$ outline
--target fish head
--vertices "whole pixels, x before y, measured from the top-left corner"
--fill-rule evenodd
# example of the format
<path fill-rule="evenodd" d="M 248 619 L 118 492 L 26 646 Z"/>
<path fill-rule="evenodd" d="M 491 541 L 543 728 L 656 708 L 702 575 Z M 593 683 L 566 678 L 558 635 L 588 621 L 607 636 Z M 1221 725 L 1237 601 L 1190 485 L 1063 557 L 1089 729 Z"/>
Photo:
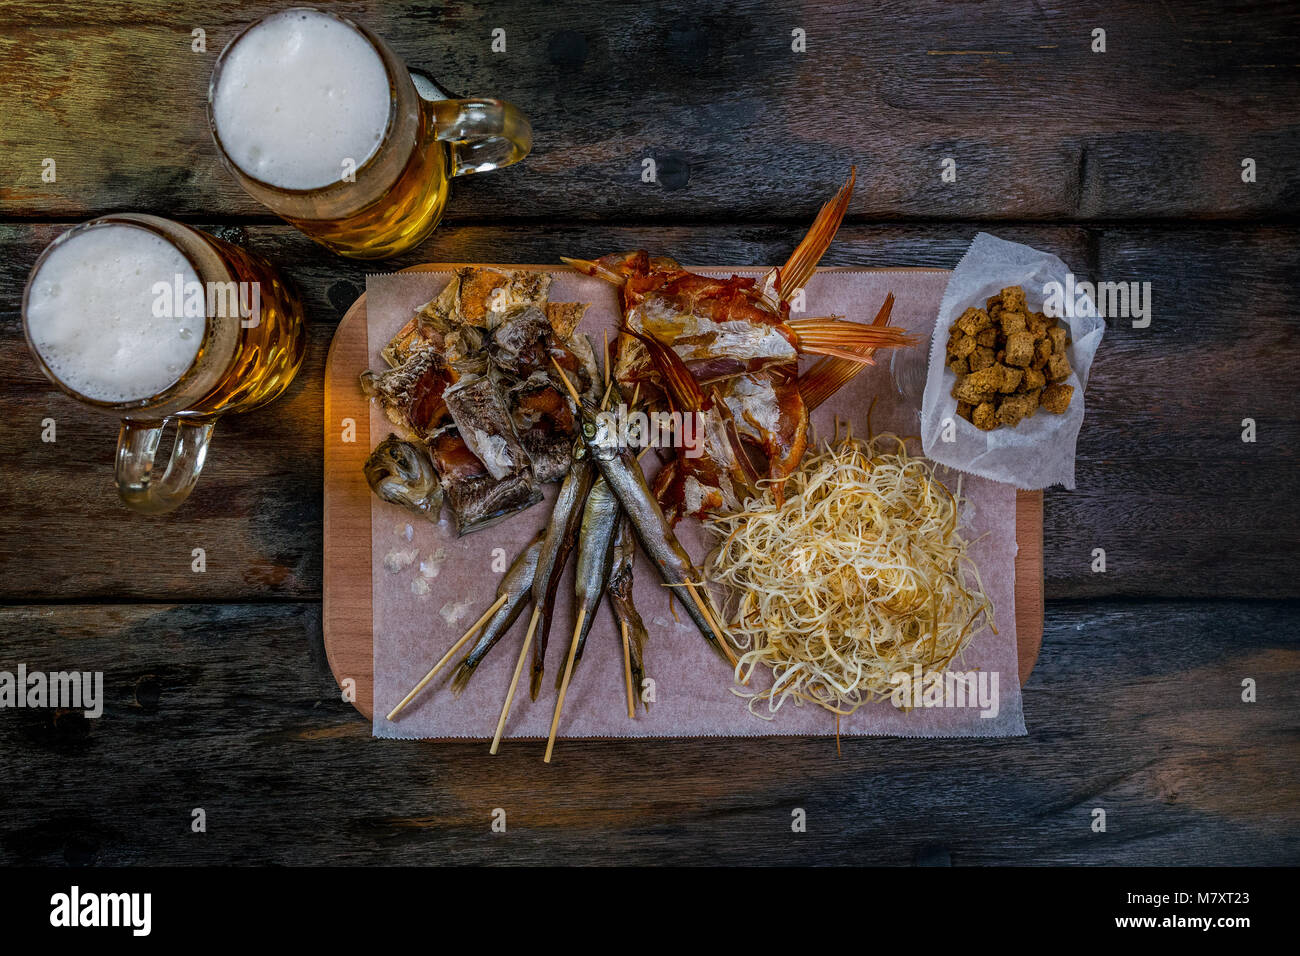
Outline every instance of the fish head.
<path fill-rule="evenodd" d="M 415 444 L 391 435 L 376 447 L 364 465 L 364 472 L 371 488 L 382 500 L 398 505 L 434 521 L 438 520 L 442 502 L 441 484 L 428 454 Z"/>

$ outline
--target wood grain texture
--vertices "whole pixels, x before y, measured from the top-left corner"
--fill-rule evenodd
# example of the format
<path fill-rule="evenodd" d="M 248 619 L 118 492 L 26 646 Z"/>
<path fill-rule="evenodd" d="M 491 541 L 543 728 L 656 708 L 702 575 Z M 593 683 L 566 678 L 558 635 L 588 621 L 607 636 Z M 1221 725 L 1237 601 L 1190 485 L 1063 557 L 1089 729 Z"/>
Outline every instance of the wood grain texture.
<path fill-rule="evenodd" d="M 0 667 L 102 669 L 108 698 L 104 716 L 0 709 L 0 863 L 974 863 L 1295 864 L 1300 858 L 1300 685 L 1296 397 L 1300 101 L 1300 9 L 1296 5 L 999 0 L 976 3 L 782 4 L 772 0 L 731 0 L 723 5 L 325 2 L 369 25 L 455 91 L 507 97 L 533 117 L 537 146 L 520 167 L 455 183 L 445 226 L 388 270 L 424 261 L 543 261 L 645 245 L 692 262 L 780 262 L 852 162 L 860 185 L 826 265 L 952 267 L 979 228 L 1058 253 L 1081 276 L 1152 281 L 1156 313 L 1146 331 L 1112 321 L 1093 371 L 1074 491 L 1045 493 L 1046 630 L 1042 657 L 1024 691 L 1029 738 L 985 741 L 845 740 L 842 758 L 821 740 L 571 742 L 548 769 L 538 747 L 510 746 L 492 760 L 481 745 L 375 741 L 333 683 L 322 640 L 322 386 L 327 348 L 339 319 L 364 288 L 365 266 L 329 257 L 248 199 L 217 163 L 202 110 L 211 62 L 240 26 L 282 4 L 145 0 L 127 5 L 7 0 L 0 56 Z M 185 508 L 165 518 L 130 517 L 115 500 L 110 475 L 114 427 L 68 402 L 39 376 L 23 345 L 17 309 L 28 270 L 42 247 L 72 221 L 119 209 L 151 211 L 208 226 L 280 263 L 302 289 L 311 321 L 311 349 L 298 383 L 272 407 L 219 424 L 207 472 Z M 790 833 L 792 808 L 808 811 L 808 833 Z M 494 807 L 508 811 L 507 834 L 488 831 Z M 208 811 L 208 833 L 189 832 L 194 807 Z M 494 27 L 507 30 L 508 53 L 489 52 Z M 38 441 L 44 418 L 57 420 L 58 443 Z M 1240 702 L 1244 678 L 1258 681 L 1258 703 Z M 207 572 L 189 570 L 193 547 L 208 551 Z M 939 163 L 957 160 L 957 182 L 941 184 Z M 1096 27 L 1108 31 L 1105 55 L 1088 49 Z M 1243 418 L 1257 420 L 1258 441 L 1240 442 Z M 1095 807 L 1108 810 L 1107 833 L 1090 831 Z M 640 181 L 645 157 L 657 160 L 659 182 Z M 1244 157 L 1256 159 L 1258 182 L 1240 181 Z M 193 28 L 206 30 L 207 52 L 190 52 Z M 44 158 L 57 160 L 57 182 L 40 180 Z M 806 30 L 808 52 L 790 50 L 794 28 Z M 1096 547 L 1107 550 L 1107 573 L 1090 570 Z"/>
<path fill-rule="evenodd" d="M 1042 659 L 1023 692 L 1030 737 L 1005 740 L 845 739 L 841 758 L 825 739 L 568 742 L 554 765 L 542 765 L 540 744 L 507 744 L 494 759 L 482 744 L 377 741 L 337 691 L 324 656 L 315 604 L 0 607 L 7 659 L 33 668 L 103 670 L 106 702 L 102 718 L 27 709 L 0 711 L 0 767 L 10 783 L 0 801 L 0 863 L 32 863 L 619 863 L 914 863 L 946 852 L 954 864 L 1293 864 L 1300 855 L 1300 763 L 1294 743 L 1300 702 L 1300 606 L 1292 602 L 1049 602 Z M 791 834 L 791 811 L 798 806 L 808 814 L 808 832 Z M 491 812 L 506 809 L 508 833 L 489 832 Z M 208 832 L 190 833 L 191 810 L 206 810 Z M 1256 679 L 1258 702 L 1241 702 L 1241 680 Z M 1107 809 L 1107 833 L 1089 829 L 1096 807 Z"/>
<path fill-rule="evenodd" d="M 369 361 L 364 295 L 343 316 L 330 347 L 325 376 L 324 444 L 323 643 L 334 677 L 352 696 L 357 710 L 369 720 L 373 715 L 372 494 L 361 473 L 373 443 L 369 433 L 369 401 L 358 387 L 358 377 Z M 1028 678 L 1039 655 L 1043 629 L 1043 492 L 1017 492 L 1016 512 L 1015 605 L 1019 675 L 1022 685 Z M 342 441 L 344 422 L 352 422 L 354 441 Z M 411 268 L 455 268 L 455 264 L 444 263 Z M 521 263 L 515 268 L 539 268 Z"/>
<path fill-rule="evenodd" d="M 995 230 L 999 235 L 1056 252 L 1080 274 L 1153 282 L 1154 316 L 1146 331 L 1112 322 L 1094 366 L 1079 451 L 1076 491 L 1047 490 L 1043 509 L 1047 598 L 1116 596 L 1211 597 L 1300 597 L 1300 538 L 1294 533 L 1300 435 L 1294 390 L 1284 370 L 1295 365 L 1299 321 L 1287 301 L 1298 292 L 1293 263 L 1300 260 L 1300 231 L 1290 227 L 1042 227 L 1023 224 Z M 179 512 L 159 518 L 130 517 L 115 499 L 110 472 L 115 426 L 75 405 L 45 381 L 24 348 L 18 311 L 25 276 L 40 249 L 63 225 L 0 225 L 0 601 L 320 599 L 321 590 L 322 386 L 326 353 L 338 319 L 364 290 L 365 266 L 322 256 L 310 242 L 284 225 L 213 229 L 272 258 L 303 290 L 309 317 L 310 345 L 303 371 L 286 396 L 270 407 L 219 423 L 208 465 L 194 495 Z M 591 225 L 444 228 L 426 246 L 442 261 L 557 261 L 560 256 L 648 245 L 690 262 L 782 262 L 802 227 L 754 223 L 736 226 L 646 227 Z M 844 227 L 826 257 L 826 265 L 953 267 L 978 226 L 955 223 Z M 1249 415 L 1259 422 L 1257 443 L 1241 443 L 1241 420 Z M 44 418 L 57 420 L 58 443 L 38 441 Z M 194 547 L 209 551 L 206 573 L 189 570 Z M 1092 572 L 1093 549 L 1107 550 L 1107 573 Z M 414 264 L 407 256 L 385 267 Z"/>
<path fill-rule="evenodd" d="M 1300 173 L 1293 159 L 1300 80 L 1300 15 L 1293 4 L 1273 1 L 1227 12 L 1211 0 L 1154 7 L 1143 2 L 823 3 L 795 7 L 773 0 L 740 0 L 704 7 L 578 2 L 433 5 L 365 1 L 320 4 L 364 21 L 412 65 L 426 67 L 452 91 L 508 98 L 533 118 L 536 148 L 521 167 L 456 183 L 448 221 L 800 219 L 807 204 L 829 194 L 854 162 L 860 173 L 850 217 L 950 219 L 1081 219 L 1294 216 L 1300 208 Z M 57 1 L 7 4 L 0 42 L 0 115 L 5 115 L 6 149 L 0 153 L 0 216 L 77 217 L 123 208 L 185 216 L 265 216 L 218 163 L 203 111 L 211 68 L 219 52 L 243 25 L 283 4 L 146 0 L 118 7 Z M 1257 160 L 1258 182 L 1241 182 L 1244 157 Z M 957 160 L 957 182 L 940 181 L 942 159 Z M 658 182 L 642 183 L 642 162 L 656 159 Z M 57 182 L 40 180 L 45 158 L 57 160 Z M 506 30 L 506 52 L 491 52 L 492 30 Z M 1107 30 L 1106 53 L 1091 50 L 1095 28 Z M 206 52 L 192 52 L 192 29 L 206 32 Z M 793 30 L 805 31 L 806 53 L 793 51 Z"/>

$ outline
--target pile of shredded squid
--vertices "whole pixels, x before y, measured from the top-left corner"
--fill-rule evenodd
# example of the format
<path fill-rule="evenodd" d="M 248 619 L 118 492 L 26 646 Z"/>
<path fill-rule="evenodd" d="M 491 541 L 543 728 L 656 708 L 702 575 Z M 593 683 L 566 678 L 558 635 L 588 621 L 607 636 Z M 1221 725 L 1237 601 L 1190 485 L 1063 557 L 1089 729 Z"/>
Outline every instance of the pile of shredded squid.
<path fill-rule="evenodd" d="M 709 578 L 729 589 L 729 634 L 743 651 L 734 676 L 743 685 L 761 664 L 771 670 L 772 687 L 747 696 L 754 715 L 771 719 L 755 708 L 764 703 L 770 716 L 788 699 L 813 702 L 838 715 L 848 715 L 867 702 L 887 697 L 894 688 L 893 675 L 920 665 L 923 674 L 946 668 L 985 624 L 992 626 L 993 610 L 959 529 L 959 502 L 935 476 L 928 460 L 909 456 L 904 442 L 894 435 L 880 435 L 871 440 L 840 438 L 807 455 L 799 471 L 784 482 L 784 503 L 778 503 L 771 487 L 740 512 L 709 522 L 721 539 L 709 560 Z"/>

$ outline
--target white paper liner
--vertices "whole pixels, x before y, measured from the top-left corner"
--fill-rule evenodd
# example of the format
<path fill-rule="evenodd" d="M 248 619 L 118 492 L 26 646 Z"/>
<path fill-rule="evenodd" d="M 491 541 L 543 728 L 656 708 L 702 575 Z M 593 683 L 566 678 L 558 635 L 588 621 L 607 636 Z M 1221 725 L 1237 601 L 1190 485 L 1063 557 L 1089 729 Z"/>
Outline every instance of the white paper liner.
<path fill-rule="evenodd" d="M 1022 286 L 1030 311 L 1042 311 L 1045 285 L 1054 281 L 1065 286 L 1070 269 L 1057 256 L 979 232 L 948 281 L 930 343 L 929 361 L 921 414 L 921 432 L 925 456 L 953 468 L 1031 491 L 1058 484 L 1073 490 L 1076 441 L 1085 413 L 1085 392 L 1090 368 L 1104 331 L 1104 320 L 1095 316 L 1063 318 L 1071 333 L 1067 355 L 1073 372 L 1066 382 L 1076 389 L 1065 413 L 1057 415 L 1043 409 L 1014 427 L 1001 426 L 985 432 L 957 415 L 957 403 L 951 393 L 958 379 L 945 363 L 946 345 L 952 325 L 968 307 L 983 308 L 987 299 L 1009 286 Z"/>

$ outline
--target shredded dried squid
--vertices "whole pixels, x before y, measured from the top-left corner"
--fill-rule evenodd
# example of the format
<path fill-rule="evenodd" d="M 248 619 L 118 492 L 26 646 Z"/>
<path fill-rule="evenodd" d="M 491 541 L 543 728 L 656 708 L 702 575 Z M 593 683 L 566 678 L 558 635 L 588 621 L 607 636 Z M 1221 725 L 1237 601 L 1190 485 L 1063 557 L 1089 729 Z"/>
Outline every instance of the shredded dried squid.
<path fill-rule="evenodd" d="M 993 610 L 960 530 L 960 503 L 935 476 L 930 461 L 909 455 L 903 439 L 882 434 L 870 440 L 841 438 L 806 456 L 798 472 L 785 481 L 785 503 L 778 505 L 770 487 L 735 514 L 711 520 L 710 527 L 720 539 L 709 560 L 709 578 L 728 590 L 728 632 L 743 651 L 734 676 L 744 685 L 759 666 L 771 670 L 772 687 L 747 696 L 751 713 L 769 720 L 787 700 L 814 703 L 838 715 L 849 715 L 866 703 L 890 696 L 894 675 L 920 666 L 923 675 L 946 668 L 986 624 L 992 627 Z"/>

